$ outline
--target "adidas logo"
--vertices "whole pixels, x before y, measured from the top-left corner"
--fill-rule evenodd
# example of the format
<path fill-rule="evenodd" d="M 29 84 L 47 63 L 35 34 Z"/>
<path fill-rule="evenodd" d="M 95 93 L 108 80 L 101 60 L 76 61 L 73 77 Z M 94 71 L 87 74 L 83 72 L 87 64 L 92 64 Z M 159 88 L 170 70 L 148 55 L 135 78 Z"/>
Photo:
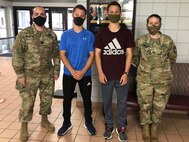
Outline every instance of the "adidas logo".
<path fill-rule="evenodd" d="M 111 41 L 113 42 L 108 43 L 108 45 L 104 47 L 103 54 L 104 55 L 120 55 L 124 54 L 124 49 L 121 49 L 121 47 L 117 39 L 118 38 L 115 38 Z"/>

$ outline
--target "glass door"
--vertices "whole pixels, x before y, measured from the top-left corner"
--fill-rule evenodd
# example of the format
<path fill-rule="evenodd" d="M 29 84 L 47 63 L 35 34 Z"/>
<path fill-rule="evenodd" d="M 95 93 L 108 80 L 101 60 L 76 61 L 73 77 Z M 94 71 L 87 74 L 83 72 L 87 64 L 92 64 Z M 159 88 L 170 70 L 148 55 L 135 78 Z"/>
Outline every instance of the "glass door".
<path fill-rule="evenodd" d="M 0 38 L 4 38 L 7 37 L 7 31 L 6 22 L 6 18 L 5 14 L 6 12 L 4 7 L 0 7 Z"/>
<path fill-rule="evenodd" d="M 67 29 L 66 18 L 67 20 L 66 15 L 66 9 L 62 9 L 64 8 L 60 9 L 53 9 L 51 10 L 52 18 L 52 30 L 56 33 L 58 41 L 60 41 L 62 33 Z"/>
<path fill-rule="evenodd" d="M 18 19 L 17 20 L 18 28 L 18 32 L 19 32 L 25 28 L 29 26 L 30 26 L 31 21 L 30 20 L 30 10 L 18 10 L 17 13 Z"/>
<path fill-rule="evenodd" d="M 4 54 L 6 56 L 5 54 L 10 55 L 9 53 L 11 52 L 12 46 L 11 46 L 14 40 L 14 37 L 11 37 L 11 33 L 14 31 L 12 31 L 11 22 L 9 22 L 9 20 L 11 21 L 10 16 L 7 14 L 11 11 L 10 10 L 9 8 L 0 6 L 0 55 Z"/>
<path fill-rule="evenodd" d="M 52 19 L 51 17 L 52 21 L 52 30 L 56 33 L 58 40 L 59 41 L 60 41 L 62 33 L 66 30 L 70 29 L 71 27 L 72 29 L 72 9 L 74 8 L 57 8 L 53 9 L 52 7 L 51 11 Z"/>
<path fill-rule="evenodd" d="M 72 26 L 72 9 L 74 8 L 65 8 L 57 7 L 59 8 L 53 7 L 46 7 L 45 9 L 47 16 L 47 17 L 46 21 L 45 26 L 52 29 L 56 34 L 58 39 L 58 41 L 60 41 L 62 33 L 66 30 L 71 28 Z M 31 14 L 32 16 L 32 11 L 33 7 L 13 7 L 14 11 L 14 23 L 15 35 L 16 35 L 23 29 L 31 25 L 33 21 L 32 22 Z"/>

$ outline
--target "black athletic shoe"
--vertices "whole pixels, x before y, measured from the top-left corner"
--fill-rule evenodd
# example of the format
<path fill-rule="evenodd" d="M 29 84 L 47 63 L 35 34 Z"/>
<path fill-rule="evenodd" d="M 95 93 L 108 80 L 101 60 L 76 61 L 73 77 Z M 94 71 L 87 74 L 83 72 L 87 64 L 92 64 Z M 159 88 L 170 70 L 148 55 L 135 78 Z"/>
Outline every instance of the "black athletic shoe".
<path fill-rule="evenodd" d="M 64 135 L 73 127 L 71 123 L 67 124 L 63 124 L 62 126 L 58 131 L 58 136 L 63 136 Z"/>
<path fill-rule="evenodd" d="M 104 138 L 107 139 L 111 139 L 112 137 L 113 132 L 114 134 L 114 128 L 112 127 L 113 128 L 108 128 L 107 125 L 104 133 Z"/>
<path fill-rule="evenodd" d="M 126 128 L 122 127 L 118 128 L 116 128 L 116 131 L 118 135 L 118 140 L 122 142 L 126 142 L 127 141 Z"/>
<path fill-rule="evenodd" d="M 91 135 L 96 135 L 96 130 L 91 122 L 91 124 L 89 124 L 85 123 L 84 126 L 87 130 L 87 132 Z"/>

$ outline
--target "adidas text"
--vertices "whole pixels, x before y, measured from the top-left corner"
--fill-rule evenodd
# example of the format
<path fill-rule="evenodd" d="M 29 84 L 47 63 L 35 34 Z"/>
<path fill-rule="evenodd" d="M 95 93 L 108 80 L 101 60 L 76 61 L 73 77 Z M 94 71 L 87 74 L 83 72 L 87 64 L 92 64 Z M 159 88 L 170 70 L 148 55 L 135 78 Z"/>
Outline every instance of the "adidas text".
<path fill-rule="evenodd" d="M 124 50 L 122 49 L 106 49 L 108 50 L 103 50 L 103 55 L 120 55 L 124 54 Z"/>

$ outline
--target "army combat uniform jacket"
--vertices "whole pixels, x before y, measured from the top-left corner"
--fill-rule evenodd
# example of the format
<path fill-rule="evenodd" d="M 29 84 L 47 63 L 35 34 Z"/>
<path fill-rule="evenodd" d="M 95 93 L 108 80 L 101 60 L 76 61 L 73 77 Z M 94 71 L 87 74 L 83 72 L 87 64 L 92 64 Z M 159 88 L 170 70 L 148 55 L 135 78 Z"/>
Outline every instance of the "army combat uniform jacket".
<path fill-rule="evenodd" d="M 172 79 L 171 64 L 176 62 L 177 52 L 176 47 L 172 39 L 167 35 L 161 33 L 160 38 L 161 39 L 151 39 L 150 35 L 148 34 L 142 36 L 136 40 L 136 48 L 134 48 L 133 53 L 133 65 L 138 66 L 137 75 L 137 79 L 136 77 L 137 83 L 143 82 L 141 83 L 164 84 L 170 84 L 172 81 Z"/>
<path fill-rule="evenodd" d="M 44 74 L 52 72 L 54 72 L 55 75 L 59 75 L 60 67 L 59 53 L 58 46 L 57 38 L 55 34 L 51 29 L 47 28 L 46 27 L 44 31 L 40 32 L 35 29 L 34 25 L 30 26 L 31 27 L 26 28 L 19 33 L 18 34 L 15 41 L 13 48 L 14 52 L 13 53 L 13 57 L 12 64 L 18 78 L 30 75 Z"/>

